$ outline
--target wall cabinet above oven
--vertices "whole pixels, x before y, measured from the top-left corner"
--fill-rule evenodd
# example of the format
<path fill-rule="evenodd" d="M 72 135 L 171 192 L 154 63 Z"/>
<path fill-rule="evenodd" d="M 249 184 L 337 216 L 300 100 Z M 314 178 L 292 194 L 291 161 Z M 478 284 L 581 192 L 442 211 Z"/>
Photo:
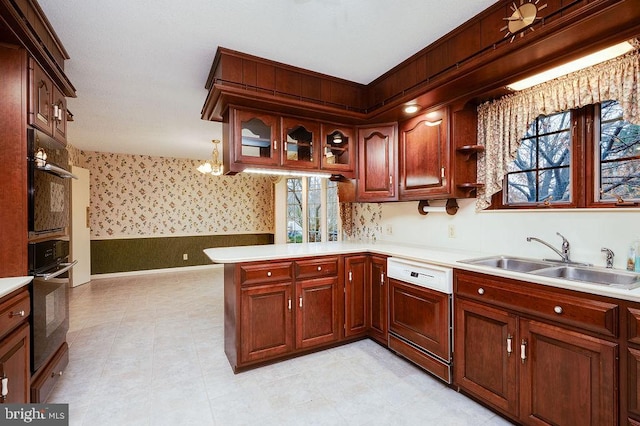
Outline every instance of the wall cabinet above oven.
<path fill-rule="evenodd" d="M 58 141 L 64 145 L 66 144 L 68 112 L 66 98 L 58 87 L 54 84 L 52 80 L 38 64 L 33 58 L 29 58 L 29 91 L 28 114 L 28 124 L 32 125 Z"/>
<path fill-rule="evenodd" d="M 249 168 L 264 168 L 278 170 L 289 170 L 323 172 L 350 177 L 354 177 L 355 149 L 354 129 L 348 126 L 321 122 L 311 119 L 289 116 L 283 116 L 256 110 L 242 109 L 231 107 L 229 111 L 224 133 L 225 143 L 223 152 L 225 172 L 230 173 L 237 173 Z"/>

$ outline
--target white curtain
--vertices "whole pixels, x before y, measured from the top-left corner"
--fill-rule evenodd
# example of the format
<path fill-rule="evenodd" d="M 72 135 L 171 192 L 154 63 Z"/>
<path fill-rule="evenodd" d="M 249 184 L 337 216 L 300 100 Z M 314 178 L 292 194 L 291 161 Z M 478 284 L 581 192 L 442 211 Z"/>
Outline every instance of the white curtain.
<path fill-rule="evenodd" d="M 478 107 L 478 144 L 485 147 L 484 152 L 478 154 L 477 179 L 485 185 L 477 190 L 476 210 L 486 209 L 491 203 L 491 196 L 502 189 L 503 179 L 529 126 L 536 117 L 576 108 L 609 100 L 617 100 L 622 106 L 624 119 L 635 124 L 640 124 L 640 55 L 637 42 L 634 41 L 636 49 L 630 53 L 584 70 L 578 71 L 491 102 L 484 103 Z"/>

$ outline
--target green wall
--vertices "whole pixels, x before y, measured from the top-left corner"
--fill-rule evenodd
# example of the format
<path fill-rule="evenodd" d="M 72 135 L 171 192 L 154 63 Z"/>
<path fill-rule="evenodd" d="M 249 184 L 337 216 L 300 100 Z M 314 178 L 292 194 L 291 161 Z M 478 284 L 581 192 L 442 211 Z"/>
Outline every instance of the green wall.
<path fill-rule="evenodd" d="M 173 237 L 141 238 L 101 240 L 91 240 L 91 275 L 190 266 L 207 265 L 212 263 L 202 251 L 207 248 L 254 245 L 273 244 L 273 234 L 243 234 L 239 235 L 220 235 Z M 183 254 L 188 254 L 188 260 L 183 260 Z"/>

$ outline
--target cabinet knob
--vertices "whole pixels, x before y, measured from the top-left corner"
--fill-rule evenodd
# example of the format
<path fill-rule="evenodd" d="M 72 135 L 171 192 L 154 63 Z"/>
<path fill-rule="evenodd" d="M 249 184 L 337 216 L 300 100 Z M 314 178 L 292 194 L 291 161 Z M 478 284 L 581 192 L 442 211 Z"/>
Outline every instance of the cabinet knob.
<path fill-rule="evenodd" d="M 272 272 L 270 271 L 268 271 L 267 274 L 268 277 L 271 277 L 272 276 Z"/>
<path fill-rule="evenodd" d="M 317 268 L 318 271 L 321 271 L 322 269 L 321 265 L 320 267 L 319 265 Z"/>
<path fill-rule="evenodd" d="M 563 309 L 560 305 L 554 307 L 554 312 L 557 314 L 561 314 L 563 313 Z"/>
<path fill-rule="evenodd" d="M 486 291 L 482 288 L 480 288 L 477 290 L 478 294 L 483 295 L 485 292 Z"/>
<path fill-rule="evenodd" d="M 9 318 L 16 317 L 24 317 L 25 315 L 25 311 L 23 310 L 22 310 L 15 312 L 11 312 L 9 316 L 11 317 Z"/>
<path fill-rule="evenodd" d="M 60 371 L 56 373 L 55 371 L 51 373 L 51 376 L 52 378 L 56 376 L 61 376 L 63 375 L 63 371 Z"/>

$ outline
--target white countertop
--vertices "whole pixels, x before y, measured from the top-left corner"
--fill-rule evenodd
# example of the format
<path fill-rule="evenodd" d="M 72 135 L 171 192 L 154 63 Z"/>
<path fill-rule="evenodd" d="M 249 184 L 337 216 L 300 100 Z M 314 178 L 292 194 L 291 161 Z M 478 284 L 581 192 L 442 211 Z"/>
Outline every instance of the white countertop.
<path fill-rule="evenodd" d="M 274 260 L 329 255 L 340 255 L 365 252 L 397 257 L 438 265 L 520 280 L 560 288 L 632 301 L 640 302 L 640 288 L 628 290 L 601 285 L 585 283 L 556 278 L 551 278 L 530 274 L 483 266 L 460 263 L 459 260 L 490 256 L 491 254 L 415 245 L 403 244 L 393 244 L 382 242 L 331 242 L 327 243 L 283 244 L 210 248 L 203 251 L 214 263 L 233 263 Z M 494 253 L 498 255 L 505 253 Z"/>
<path fill-rule="evenodd" d="M 18 289 L 30 283 L 34 276 L 26 276 L 24 277 L 18 277 L 0 278 L 0 298 L 5 296 Z"/>

